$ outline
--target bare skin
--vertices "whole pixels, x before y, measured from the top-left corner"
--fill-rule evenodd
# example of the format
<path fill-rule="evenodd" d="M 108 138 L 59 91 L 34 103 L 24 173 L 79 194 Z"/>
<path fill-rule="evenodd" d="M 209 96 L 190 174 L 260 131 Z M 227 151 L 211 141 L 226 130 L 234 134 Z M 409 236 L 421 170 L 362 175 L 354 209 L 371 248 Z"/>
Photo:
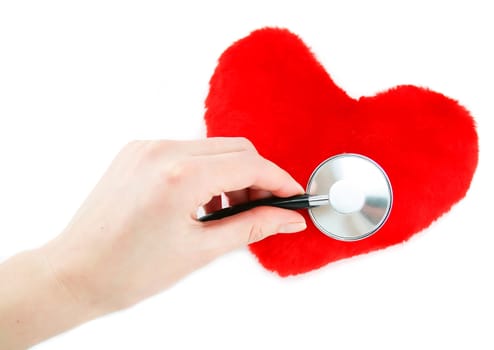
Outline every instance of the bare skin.
<path fill-rule="evenodd" d="M 24 349 L 90 320 L 115 311 L 124 309 L 166 289 L 191 272 L 205 265 L 220 255 L 277 233 L 292 233 L 306 229 L 304 218 L 297 212 L 277 208 L 263 207 L 214 222 L 202 223 L 196 219 L 197 209 L 202 206 L 208 211 L 221 208 L 220 194 L 226 194 L 232 204 L 273 194 L 284 197 L 303 193 L 303 189 L 287 172 L 260 156 L 248 140 L 241 138 L 212 138 L 198 141 L 135 141 L 124 147 L 62 233 L 40 248 L 20 253 L 0 265 L 0 336 L 0 349 Z"/>

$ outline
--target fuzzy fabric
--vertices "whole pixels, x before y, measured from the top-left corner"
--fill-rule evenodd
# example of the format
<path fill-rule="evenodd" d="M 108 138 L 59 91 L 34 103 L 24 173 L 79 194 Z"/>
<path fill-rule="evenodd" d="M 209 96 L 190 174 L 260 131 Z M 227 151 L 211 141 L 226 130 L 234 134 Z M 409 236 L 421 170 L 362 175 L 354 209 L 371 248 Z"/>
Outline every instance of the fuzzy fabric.
<path fill-rule="evenodd" d="M 384 248 L 404 241 L 428 226 L 465 196 L 477 165 L 478 157 L 478 141 L 474 122 L 468 111 L 453 100 L 439 93 L 423 88 L 407 85 L 395 87 L 371 97 L 351 98 L 337 86 L 300 38 L 284 29 L 265 28 L 253 32 L 248 36 L 236 42 L 223 53 L 210 82 L 210 91 L 206 101 L 207 110 L 205 116 L 208 136 L 243 136 L 251 140 L 261 154 L 288 171 L 300 184 L 305 185 L 316 166 L 328 157 L 345 152 L 359 153 L 374 159 L 385 169 L 392 183 L 394 194 L 393 208 L 387 222 L 377 233 L 366 239 L 355 242 L 338 241 L 321 234 L 304 211 L 309 228 L 302 233 L 290 235 L 276 235 L 251 245 L 250 248 L 264 267 L 285 276 L 303 273 L 338 260 Z"/>

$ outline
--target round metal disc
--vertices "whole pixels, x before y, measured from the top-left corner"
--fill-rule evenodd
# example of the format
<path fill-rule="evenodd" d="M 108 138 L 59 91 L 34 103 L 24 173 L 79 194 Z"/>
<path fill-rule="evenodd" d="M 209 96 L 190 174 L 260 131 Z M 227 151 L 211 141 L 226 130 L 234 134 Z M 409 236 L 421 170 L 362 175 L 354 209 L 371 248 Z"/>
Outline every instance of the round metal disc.
<path fill-rule="evenodd" d="M 338 155 L 327 159 L 316 168 L 310 177 L 307 187 L 307 194 L 312 195 L 328 195 L 329 205 L 316 206 L 309 208 L 310 217 L 319 230 L 333 238 L 345 241 L 355 241 L 368 237 L 377 231 L 385 222 L 390 212 L 392 205 L 392 190 L 388 176 L 378 164 L 369 158 L 358 154 L 349 153 Z"/>

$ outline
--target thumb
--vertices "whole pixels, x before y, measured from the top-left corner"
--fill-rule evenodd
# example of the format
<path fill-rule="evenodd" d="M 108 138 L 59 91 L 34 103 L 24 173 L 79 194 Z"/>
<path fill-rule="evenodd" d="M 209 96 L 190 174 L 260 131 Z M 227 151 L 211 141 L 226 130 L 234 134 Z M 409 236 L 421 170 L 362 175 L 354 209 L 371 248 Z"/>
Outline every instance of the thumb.
<path fill-rule="evenodd" d="M 206 229 L 208 239 L 214 243 L 220 253 L 224 253 L 261 240 L 277 233 L 293 233 L 305 230 L 306 226 L 304 217 L 296 211 L 265 206 L 256 208 L 220 220 L 208 222 Z"/>

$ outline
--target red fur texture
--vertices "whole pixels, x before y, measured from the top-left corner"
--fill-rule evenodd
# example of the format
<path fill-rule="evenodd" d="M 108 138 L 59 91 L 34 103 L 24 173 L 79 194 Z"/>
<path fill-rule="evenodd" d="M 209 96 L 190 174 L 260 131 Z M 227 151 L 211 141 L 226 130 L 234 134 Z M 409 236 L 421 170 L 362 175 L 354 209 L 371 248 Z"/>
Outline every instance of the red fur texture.
<path fill-rule="evenodd" d="M 474 122 L 468 111 L 453 100 L 437 92 L 409 85 L 395 87 L 371 97 L 351 98 L 335 84 L 301 39 L 284 29 L 266 28 L 255 31 L 235 43 L 223 53 L 210 82 L 210 91 L 206 101 L 207 110 L 205 116 L 208 136 L 241 136 L 249 138 L 261 154 L 285 169 L 302 185 L 306 184 L 311 173 L 320 162 L 333 155 L 345 152 L 360 153 L 377 161 L 388 172 L 394 191 L 394 204 L 389 219 L 380 231 L 368 238 L 357 242 L 341 242 L 325 236 L 312 223 L 305 212 L 308 229 L 300 234 L 276 235 L 251 245 L 250 248 L 264 267 L 283 276 L 299 274 L 321 267 L 331 262 L 380 249 L 402 242 L 428 226 L 465 196 L 477 165 L 478 155 L 478 141 Z"/>

